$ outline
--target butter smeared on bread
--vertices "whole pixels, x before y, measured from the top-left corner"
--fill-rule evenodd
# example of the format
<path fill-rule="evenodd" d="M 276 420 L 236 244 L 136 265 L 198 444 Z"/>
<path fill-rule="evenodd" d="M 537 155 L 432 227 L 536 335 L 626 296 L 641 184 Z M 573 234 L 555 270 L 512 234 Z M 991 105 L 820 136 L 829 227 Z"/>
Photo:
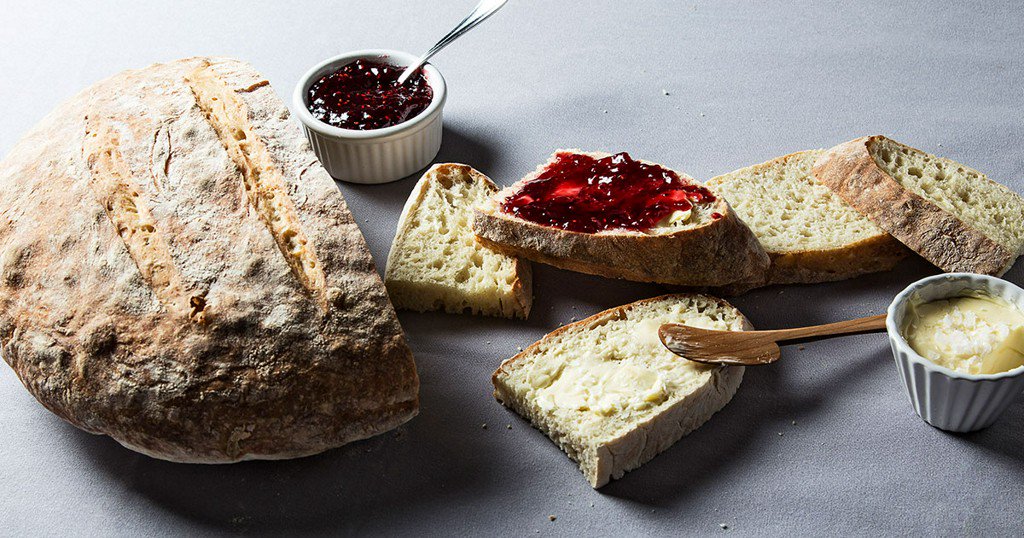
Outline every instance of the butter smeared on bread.
<path fill-rule="evenodd" d="M 814 178 L 812 172 L 813 163 L 825 151 L 809 150 L 784 156 L 710 179 L 706 184 L 725 196 L 737 213 L 751 229 L 773 261 L 765 284 L 808 283 L 846 279 L 865 273 L 889 270 L 908 253 L 907 249 Z"/>
<path fill-rule="evenodd" d="M 999 275 L 1009 269 L 1024 247 L 1024 199 L 1006 187 L 988 179 L 985 175 L 952 160 L 932 155 L 881 136 L 871 136 L 856 139 L 836 146 L 820 157 L 813 168 L 815 176 L 873 222 L 944 271 L 961 271 Z"/>
<path fill-rule="evenodd" d="M 476 240 L 471 227 L 473 207 L 484 202 L 498 190 L 488 177 L 468 166 L 459 164 L 437 164 L 430 168 L 414 187 L 399 219 L 398 228 L 387 262 L 385 281 L 393 304 L 398 308 L 424 311 L 441 309 L 453 313 L 469 312 L 495 316 L 527 318 L 532 302 L 531 267 L 527 261 L 490 250 Z"/>
<path fill-rule="evenodd" d="M 750 330 L 749 322 L 733 307 L 720 299 L 698 294 L 677 294 L 653 298 L 610 309 L 555 331 L 503 363 L 493 376 L 496 399 L 532 422 L 578 463 L 586 479 L 596 489 L 645 463 L 708 420 L 732 398 L 742 379 L 743 367 L 710 366 L 688 361 L 669 352 L 660 342 L 657 332 L 662 323 L 677 322 L 699 327 L 722 330 Z"/>
<path fill-rule="evenodd" d="M 687 286 L 722 286 L 742 281 L 762 280 L 769 263 L 768 257 L 754 236 L 723 198 L 716 195 L 706 203 L 695 204 L 685 220 L 673 222 L 671 218 L 647 230 L 610 229 L 592 233 L 579 232 L 536 223 L 502 211 L 503 202 L 546 171 L 549 166 L 565 155 L 586 155 L 598 160 L 610 157 L 608 153 L 587 153 L 576 150 L 558 150 L 549 161 L 515 184 L 501 191 L 476 209 L 473 224 L 474 232 L 486 245 L 501 251 L 565 269 L 613 278 Z M 675 171 L 681 181 L 695 183 L 693 179 Z"/>

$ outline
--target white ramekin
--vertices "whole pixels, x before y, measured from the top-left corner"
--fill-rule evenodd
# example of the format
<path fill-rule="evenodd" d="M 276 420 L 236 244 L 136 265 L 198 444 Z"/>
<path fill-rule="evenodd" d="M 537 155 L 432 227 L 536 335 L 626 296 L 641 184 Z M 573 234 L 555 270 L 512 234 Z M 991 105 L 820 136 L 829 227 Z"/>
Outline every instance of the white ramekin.
<path fill-rule="evenodd" d="M 917 414 L 928 423 L 939 429 L 956 432 L 974 431 L 990 426 L 1024 389 L 1024 366 L 1002 373 L 972 375 L 958 372 L 936 364 L 922 357 L 911 348 L 901 332 L 907 315 L 908 305 L 959 296 L 966 290 L 980 291 L 1005 300 L 1024 310 L 1024 290 L 1010 282 L 994 277 L 968 273 L 952 273 L 933 276 L 915 282 L 898 294 L 888 309 L 886 325 L 898 371 Z"/>
<path fill-rule="evenodd" d="M 338 128 L 319 121 L 309 112 L 306 94 L 312 83 L 324 75 L 358 59 L 374 59 L 405 67 L 419 58 L 406 52 L 380 49 L 371 49 L 350 52 L 326 60 L 315 66 L 299 79 L 293 94 L 293 108 L 316 155 L 330 174 L 338 180 L 355 183 L 376 184 L 394 181 L 408 176 L 428 166 L 439 151 L 442 137 L 442 112 L 446 97 L 446 84 L 440 72 L 430 63 L 423 66 L 424 75 L 433 92 L 432 102 L 421 114 L 403 123 L 380 129 L 362 131 Z"/>

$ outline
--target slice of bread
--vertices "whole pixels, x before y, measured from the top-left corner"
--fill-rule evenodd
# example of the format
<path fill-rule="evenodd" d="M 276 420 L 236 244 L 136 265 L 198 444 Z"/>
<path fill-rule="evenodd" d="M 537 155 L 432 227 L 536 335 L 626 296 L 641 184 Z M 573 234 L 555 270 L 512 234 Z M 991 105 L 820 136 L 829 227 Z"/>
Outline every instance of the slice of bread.
<path fill-rule="evenodd" d="M 508 214 L 501 210 L 502 202 L 538 176 L 562 154 L 580 154 L 600 159 L 611 154 L 558 149 L 549 161 L 515 184 L 503 190 L 476 209 L 473 224 L 475 234 L 486 244 L 498 250 L 564 269 L 612 278 L 686 286 L 722 286 L 743 281 L 763 279 L 769 264 L 769 258 L 751 232 L 722 197 L 715 194 L 715 201 L 695 205 L 686 221 L 656 226 L 646 231 L 610 230 L 593 233 L 583 233 L 542 225 Z M 684 181 L 697 182 L 685 174 L 676 172 Z"/>
<path fill-rule="evenodd" d="M 740 312 L 723 300 L 698 294 L 674 294 L 643 300 L 605 311 L 554 331 L 502 364 L 493 376 L 496 399 L 526 418 L 559 445 L 579 466 L 589 483 L 596 489 L 645 463 L 708 420 L 731 399 L 741 382 L 743 366 L 711 366 L 688 361 L 669 352 L 658 339 L 658 329 L 662 323 L 679 322 L 698 327 L 726 330 L 750 330 L 750 324 Z"/>
<path fill-rule="evenodd" d="M 868 136 L 837 145 L 820 157 L 813 168 L 816 178 L 889 233 L 941 269 L 948 272 L 960 271 L 996 275 L 1005 273 L 1024 249 L 1024 199 L 1006 187 L 989 179 L 983 174 L 949 159 L 932 155 L 881 136 Z"/>
<path fill-rule="evenodd" d="M 850 278 L 866 273 L 889 270 L 908 254 L 908 249 L 886 232 L 879 228 L 814 178 L 812 172 L 813 163 L 825 151 L 809 150 L 790 154 L 710 179 L 707 184 L 728 199 L 736 212 L 751 229 L 772 260 L 766 284 L 825 282 Z"/>
<path fill-rule="evenodd" d="M 498 190 L 489 178 L 465 164 L 435 164 L 418 181 L 404 207 L 390 251 L 385 272 L 385 283 L 394 307 L 419 311 L 442 310 L 452 313 L 471 313 L 512 318 L 527 318 L 532 304 L 532 274 L 529 262 L 488 249 L 477 241 L 471 229 L 472 208 L 485 201 Z"/>

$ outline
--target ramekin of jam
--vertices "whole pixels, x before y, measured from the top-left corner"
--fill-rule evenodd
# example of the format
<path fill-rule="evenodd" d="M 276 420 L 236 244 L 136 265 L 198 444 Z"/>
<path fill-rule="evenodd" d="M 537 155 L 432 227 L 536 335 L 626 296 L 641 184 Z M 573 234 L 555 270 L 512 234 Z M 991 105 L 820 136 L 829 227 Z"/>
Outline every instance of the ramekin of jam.
<path fill-rule="evenodd" d="M 357 183 L 385 183 L 406 177 L 428 166 L 440 149 L 442 135 L 442 112 L 446 97 L 446 84 L 439 71 L 429 63 L 400 87 L 396 82 L 405 67 L 418 59 L 415 55 L 398 51 L 375 49 L 350 52 L 324 61 L 310 69 L 299 81 L 293 94 L 293 107 L 316 154 L 325 168 L 338 180 Z"/>

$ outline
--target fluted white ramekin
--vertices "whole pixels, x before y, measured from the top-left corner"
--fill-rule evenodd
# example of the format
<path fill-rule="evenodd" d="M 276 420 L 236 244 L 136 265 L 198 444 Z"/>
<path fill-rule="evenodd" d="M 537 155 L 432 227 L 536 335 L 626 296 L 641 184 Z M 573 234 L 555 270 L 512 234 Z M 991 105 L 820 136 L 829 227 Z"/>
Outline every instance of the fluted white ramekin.
<path fill-rule="evenodd" d="M 994 277 L 968 273 L 952 273 L 933 276 L 915 282 L 898 294 L 888 309 L 886 325 L 898 371 L 917 414 L 932 426 L 948 431 L 961 432 L 975 431 L 991 426 L 1024 389 L 1024 366 L 1006 372 L 974 375 L 958 372 L 934 363 L 922 357 L 911 348 L 901 331 L 904 326 L 909 305 L 959 296 L 967 290 L 979 291 L 1000 298 L 1024 310 L 1024 290 L 1010 282 Z"/>
<path fill-rule="evenodd" d="M 431 64 L 424 64 L 423 73 L 433 92 L 432 101 L 424 111 L 412 119 L 390 127 L 364 131 L 338 128 L 318 120 L 308 111 L 307 91 L 314 82 L 323 76 L 358 59 L 371 59 L 406 66 L 418 60 L 417 56 L 404 52 L 380 49 L 354 51 L 328 59 L 315 66 L 299 79 L 293 94 L 293 108 L 316 155 L 330 174 L 338 180 L 356 183 L 376 184 L 394 181 L 410 175 L 428 166 L 439 151 L 442 137 L 442 112 L 446 97 L 446 84 L 440 72 Z"/>

